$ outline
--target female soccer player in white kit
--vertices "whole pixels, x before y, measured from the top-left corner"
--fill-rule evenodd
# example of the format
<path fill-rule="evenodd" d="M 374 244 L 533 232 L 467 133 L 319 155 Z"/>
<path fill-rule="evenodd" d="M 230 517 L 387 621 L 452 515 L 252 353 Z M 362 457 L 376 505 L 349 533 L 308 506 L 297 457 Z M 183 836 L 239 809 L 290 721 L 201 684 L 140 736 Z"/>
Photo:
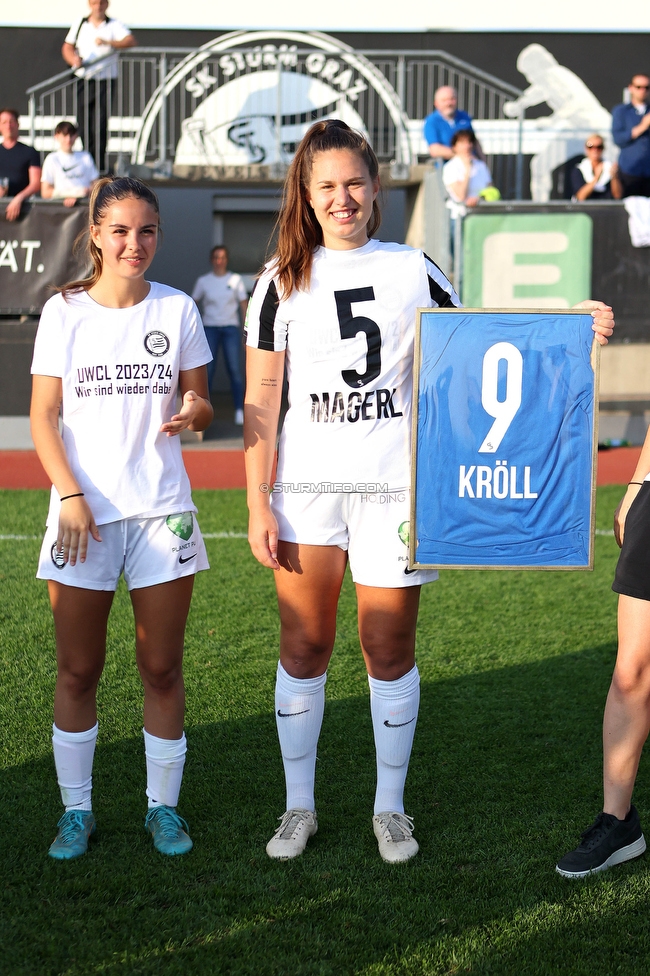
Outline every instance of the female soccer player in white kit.
<path fill-rule="evenodd" d="M 53 737 L 55 765 L 65 811 L 49 853 L 56 859 L 71 859 L 85 853 L 95 824 L 91 801 L 92 767 L 97 731 L 96 690 L 105 660 L 107 620 L 120 574 L 124 572 L 135 616 L 137 663 L 144 687 L 144 723 L 148 808 L 145 824 L 158 851 L 170 855 L 183 854 L 193 846 L 185 822 L 176 812 L 186 751 L 182 662 L 185 625 L 196 571 L 209 568 L 177 436 L 183 429 L 202 430 L 212 421 L 206 366 L 210 356 L 197 308 L 188 296 L 168 286 L 144 280 L 154 256 L 159 232 L 159 210 L 156 195 L 138 180 L 104 178 L 94 185 L 90 200 L 88 254 L 94 268 L 88 278 L 70 284 L 44 305 L 33 358 L 32 433 L 38 455 L 53 484 L 48 519 L 37 577 L 47 579 L 55 626 L 58 668 L 55 695 Z M 183 397 L 177 413 L 177 390 Z"/>
<path fill-rule="evenodd" d="M 379 226 L 379 162 L 364 137 L 337 120 L 315 122 L 298 148 L 286 179 L 276 255 L 261 275 L 250 303 L 247 319 L 247 383 L 245 425 L 250 545 L 259 562 L 275 570 L 281 630 L 275 709 L 287 789 L 286 811 L 266 850 L 270 857 L 286 859 L 300 855 L 317 828 L 314 795 L 315 758 L 324 705 L 326 673 L 335 637 L 337 603 L 347 562 L 356 586 L 360 642 L 368 672 L 377 765 L 373 826 L 383 860 L 404 862 L 418 851 L 411 818 L 404 813 L 403 793 L 419 705 L 419 676 L 415 661 L 415 636 L 420 584 L 436 578 L 436 571 L 407 570 L 413 344 L 417 308 L 461 304 L 446 276 L 420 251 L 370 239 Z M 283 377 L 286 366 L 289 405 L 280 439 L 275 487 L 270 493 Z M 604 335 L 612 334 L 610 309 L 594 327 Z"/>

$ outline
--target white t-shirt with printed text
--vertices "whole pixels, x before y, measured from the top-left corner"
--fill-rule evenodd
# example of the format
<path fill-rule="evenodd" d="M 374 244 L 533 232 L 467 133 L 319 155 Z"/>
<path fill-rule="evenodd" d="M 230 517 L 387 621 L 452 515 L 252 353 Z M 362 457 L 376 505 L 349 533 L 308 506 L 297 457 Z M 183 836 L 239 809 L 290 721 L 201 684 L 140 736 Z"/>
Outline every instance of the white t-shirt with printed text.
<path fill-rule="evenodd" d="M 319 247 L 314 254 L 310 289 L 293 292 L 286 300 L 280 300 L 272 268 L 267 267 L 259 279 L 250 302 L 246 323 L 247 344 L 264 350 L 285 351 L 290 403 L 280 439 L 277 480 L 284 483 L 386 484 L 390 490 L 409 486 L 413 351 L 417 308 L 461 304 L 446 276 L 422 252 L 403 245 L 372 240 L 359 249 L 340 251 Z"/>
<path fill-rule="evenodd" d="M 57 199 L 73 197 L 83 197 L 92 184 L 98 177 L 98 171 L 93 159 L 88 152 L 82 151 L 68 153 L 58 150 L 49 154 L 44 161 L 42 172 L 41 181 L 53 186 L 53 198 Z"/>
<path fill-rule="evenodd" d="M 197 279 L 191 296 L 201 308 L 204 325 L 209 326 L 222 326 L 239 325 L 239 316 L 240 302 L 245 301 L 248 296 L 241 276 L 233 272 L 228 272 L 222 276 L 210 272 Z"/>
<path fill-rule="evenodd" d="M 62 378 L 62 436 L 68 460 L 98 525 L 131 517 L 151 517 L 194 510 L 189 481 L 183 465 L 179 436 L 169 437 L 158 429 L 176 413 L 179 373 L 209 363 L 211 356 L 196 305 L 185 293 L 153 281 L 147 298 L 133 307 L 116 309 L 98 305 L 85 291 L 52 297 L 45 304 L 37 330 L 31 373 Z M 58 493 L 52 488 L 48 525 L 58 517 L 60 504 Z"/>

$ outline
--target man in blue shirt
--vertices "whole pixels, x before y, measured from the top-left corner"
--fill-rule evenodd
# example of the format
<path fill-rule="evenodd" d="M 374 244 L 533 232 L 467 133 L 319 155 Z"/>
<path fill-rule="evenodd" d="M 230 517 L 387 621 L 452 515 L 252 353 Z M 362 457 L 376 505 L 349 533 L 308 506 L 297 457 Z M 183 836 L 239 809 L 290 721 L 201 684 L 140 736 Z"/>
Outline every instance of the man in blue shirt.
<path fill-rule="evenodd" d="M 424 122 L 424 135 L 429 147 L 429 153 L 433 159 L 449 160 L 452 156 L 451 143 L 452 136 L 458 129 L 472 129 L 472 119 L 468 114 L 457 108 L 457 97 L 456 90 L 449 86 L 442 86 L 435 91 L 434 98 L 434 112 L 427 116 Z M 478 152 L 479 158 L 483 158 L 482 151 L 478 145 Z"/>
<path fill-rule="evenodd" d="M 635 74 L 629 85 L 630 103 L 618 105 L 612 110 L 612 133 L 614 141 L 621 149 L 619 160 L 619 176 L 623 189 L 623 196 L 643 196 L 650 197 L 650 107 L 646 102 L 650 85 L 650 80 L 646 74 Z"/>

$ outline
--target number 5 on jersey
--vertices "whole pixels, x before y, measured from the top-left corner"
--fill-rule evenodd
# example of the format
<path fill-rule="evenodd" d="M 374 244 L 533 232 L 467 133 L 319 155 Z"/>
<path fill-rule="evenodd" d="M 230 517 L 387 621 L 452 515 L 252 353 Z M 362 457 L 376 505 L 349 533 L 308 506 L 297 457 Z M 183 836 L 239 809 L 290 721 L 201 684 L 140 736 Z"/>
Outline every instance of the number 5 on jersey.
<path fill-rule="evenodd" d="M 365 316 L 353 316 L 351 304 L 374 301 L 375 297 L 373 286 L 368 287 L 335 291 L 335 298 L 341 339 L 355 338 L 360 332 L 365 333 L 367 342 L 366 371 L 361 373 L 351 369 L 342 371 L 341 375 L 345 383 L 352 388 L 358 388 L 367 385 L 379 376 L 381 372 L 381 335 L 379 327 L 375 321 Z"/>

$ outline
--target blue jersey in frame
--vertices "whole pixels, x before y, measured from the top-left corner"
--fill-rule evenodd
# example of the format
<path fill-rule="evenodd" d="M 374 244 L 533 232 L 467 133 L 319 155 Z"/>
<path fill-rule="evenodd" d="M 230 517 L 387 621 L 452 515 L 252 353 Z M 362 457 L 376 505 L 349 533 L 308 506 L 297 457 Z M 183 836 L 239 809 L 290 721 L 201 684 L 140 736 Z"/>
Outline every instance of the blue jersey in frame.
<path fill-rule="evenodd" d="M 413 498 L 411 562 L 418 567 L 590 569 L 593 564 L 593 496 L 594 492 L 596 383 L 591 358 L 593 339 L 591 314 L 571 311 L 554 312 L 447 310 L 420 311 L 415 367 Z"/>

